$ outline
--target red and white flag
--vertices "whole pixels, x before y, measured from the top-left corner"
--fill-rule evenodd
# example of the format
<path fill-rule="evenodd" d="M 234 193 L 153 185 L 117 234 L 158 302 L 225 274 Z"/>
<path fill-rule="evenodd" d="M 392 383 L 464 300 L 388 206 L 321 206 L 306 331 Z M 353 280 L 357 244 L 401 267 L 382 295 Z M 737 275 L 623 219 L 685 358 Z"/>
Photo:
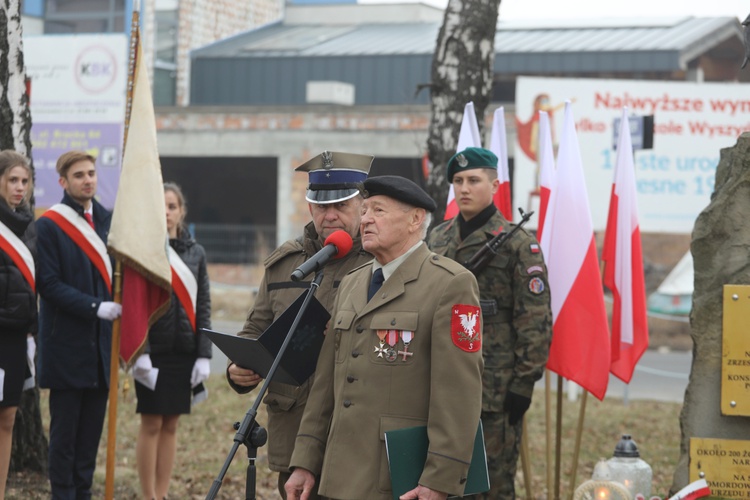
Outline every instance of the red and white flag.
<path fill-rule="evenodd" d="M 570 102 L 565 107 L 564 127 L 558 155 L 556 181 L 552 191 L 546 216 L 542 248 L 546 249 L 545 258 L 547 263 L 553 318 L 553 335 L 547 367 L 561 376 L 577 383 L 601 400 L 605 396 L 609 378 L 610 348 L 608 327 L 595 240 L 578 141 Z"/>
<path fill-rule="evenodd" d="M 508 221 L 512 221 L 513 217 L 510 180 L 508 162 L 508 153 L 504 111 L 504 107 L 499 107 L 494 113 L 490 144 L 490 149 L 498 158 L 497 174 L 499 182 L 499 187 L 493 198 L 495 205 L 498 209 Z"/>
<path fill-rule="evenodd" d="M 711 492 L 707 482 L 705 479 L 700 479 L 689 484 L 684 488 L 679 491 L 673 496 L 668 499 L 670 500 L 695 500 L 710 496 Z"/>
<path fill-rule="evenodd" d="M 538 149 L 539 171 L 539 192 L 540 200 L 539 215 L 537 233 L 537 238 L 541 243 L 550 196 L 554 186 L 556 170 L 549 117 L 548 113 L 543 111 L 539 111 L 539 139 Z M 543 249 L 546 256 L 548 249 Z"/>
<path fill-rule="evenodd" d="M 613 299 L 611 348 L 611 372 L 626 383 L 630 382 L 636 365 L 648 346 L 648 330 L 644 270 L 637 207 L 637 196 L 633 155 L 627 112 L 627 108 L 623 108 L 618 141 L 613 184 L 602 256 L 604 263 L 604 284 L 612 291 Z"/>
<path fill-rule="evenodd" d="M 468 102 L 465 107 L 456 149 L 457 153 L 469 147 L 481 147 L 481 139 L 474 109 L 473 102 Z M 459 212 L 458 206 L 455 200 L 455 195 L 452 183 L 449 189 L 444 220 L 449 220 L 456 216 Z"/>
<path fill-rule="evenodd" d="M 156 127 L 146 62 L 142 55 L 140 39 L 136 45 L 136 59 L 131 112 L 123 158 L 121 175 L 108 240 L 109 252 L 123 263 L 123 280 L 120 355 L 127 366 L 139 354 L 146 341 L 149 327 L 166 311 L 170 304 L 172 274 L 167 254 L 167 234 L 163 183 L 156 139 Z"/>

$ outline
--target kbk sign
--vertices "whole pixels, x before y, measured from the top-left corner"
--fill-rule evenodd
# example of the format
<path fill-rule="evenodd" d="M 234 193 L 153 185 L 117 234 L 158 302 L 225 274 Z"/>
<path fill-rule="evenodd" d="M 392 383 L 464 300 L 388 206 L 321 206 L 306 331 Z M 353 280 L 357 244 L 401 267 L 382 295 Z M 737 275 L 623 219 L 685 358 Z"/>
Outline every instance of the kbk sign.
<path fill-rule="evenodd" d="M 101 45 L 95 45 L 84 49 L 79 55 L 74 66 L 75 76 L 75 80 L 82 90 L 90 94 L 97 94 L 106 91 L 115 83 L 117 76 L 117 60 L 111 50 L 105 46 Z"/>

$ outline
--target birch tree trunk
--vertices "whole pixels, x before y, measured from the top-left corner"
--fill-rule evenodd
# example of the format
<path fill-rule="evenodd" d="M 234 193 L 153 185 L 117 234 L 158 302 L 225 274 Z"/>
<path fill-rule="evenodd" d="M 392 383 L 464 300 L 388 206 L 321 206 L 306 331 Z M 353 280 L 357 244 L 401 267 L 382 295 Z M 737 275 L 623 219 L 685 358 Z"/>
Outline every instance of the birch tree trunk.
<path fill-rule="evenodd" d="M 431 94 L 431 120 L 428 133 L 428 154 L 432 167 L 427 184 L 428 191 L 438 204 L 438 209 L 435 214 L 435 222 L 440 222 L 443 217 L 449 187 L 446 180 L 445 165 L 455 152 L 464 107 L 467 102 L 473 101 L 481 134 L 483 127 L 483 117 L 491 96 L 493 76 L 494 43 L 500 0 L 450 0 L 445 11 L 443 24 L 439 32 L 432 65 Z"/>
<path fill-rule="evenodd" d="M 20 3 L 18 0 L 0 0 L 0 149 L 13 149 L 31 159 L 31 142 L 30 137 L 31 121 L 23 55 Z M 24 392 L 16 415 L 13 436 L 10 471 L 28 470 L 41 472 L 46 470 L 48 443 L 43 429 L 40 410 L 38 387 Z"/>

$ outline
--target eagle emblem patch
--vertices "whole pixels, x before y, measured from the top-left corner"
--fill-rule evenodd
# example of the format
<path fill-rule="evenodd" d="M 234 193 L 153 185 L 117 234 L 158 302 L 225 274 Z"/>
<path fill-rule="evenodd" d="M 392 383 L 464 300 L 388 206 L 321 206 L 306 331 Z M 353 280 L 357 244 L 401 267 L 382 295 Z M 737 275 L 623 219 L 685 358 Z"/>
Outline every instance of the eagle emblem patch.
<path fill-rule="evenodd" d="M 469 163 L 468 160 L 463 154 L 459 154 L 457 157 L 457 162 L 460 167 L 463 168 L 467 167 Z"/>
<path fill-rule="evenodd" d="M 481 320 L 480 307 L 471 305 L 461 304 L 457 304 L 452 307 L 451 326 L 451 335 L 453 343 L 461 349 L 467 352 L 478 352 L 481 348 Z"/>

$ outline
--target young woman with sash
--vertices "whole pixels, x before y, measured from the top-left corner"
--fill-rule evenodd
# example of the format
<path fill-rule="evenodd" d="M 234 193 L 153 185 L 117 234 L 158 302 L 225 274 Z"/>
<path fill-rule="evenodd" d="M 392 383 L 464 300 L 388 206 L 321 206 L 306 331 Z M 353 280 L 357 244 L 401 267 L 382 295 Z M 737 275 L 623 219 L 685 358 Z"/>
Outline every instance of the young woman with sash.
<path fill-rule="evenodd" d="M 137 359 L 134 368 L 136 392 L 138 401 L 136 412 L 142 415 L 136 450 L 137 467 L 144 499 L 166 499 L 176 450 L 176 432 L 180 414 L 190 414 L 191 400 L 195 388 L 208 378 L 211 353 L 211 341 L 200 332 L 200 328 L 210 328 L 210 298 L 205 251 L 191 236 L 183 222 L 187 211 L 185 199 L 180 188 L 174 183 L 164 183 L 167 227 L 169 235 L 169 258 L 172 269 L 172 283 L 173 291 L 170 309 L 150 328 L 145 352 Z M 154 373 L 156 380 L 152 390 L 147 385 L 153 380 Z"/>
<path fill-rule="evenodd" d="M 16 151 L 6 150 L 0 152 L 0 500 L 4 497 L 11 451 L 12 435 L 16 412 L 26 380 L 33 382 L 28 376 L 33 373 L 33 363 L 36 346 L 32 335 L 36 333 L 37 316 L 34 257 L 36 236 L 32 215 L 28 202 L 32 191 L 31 170 L 27 159 Z"/>

